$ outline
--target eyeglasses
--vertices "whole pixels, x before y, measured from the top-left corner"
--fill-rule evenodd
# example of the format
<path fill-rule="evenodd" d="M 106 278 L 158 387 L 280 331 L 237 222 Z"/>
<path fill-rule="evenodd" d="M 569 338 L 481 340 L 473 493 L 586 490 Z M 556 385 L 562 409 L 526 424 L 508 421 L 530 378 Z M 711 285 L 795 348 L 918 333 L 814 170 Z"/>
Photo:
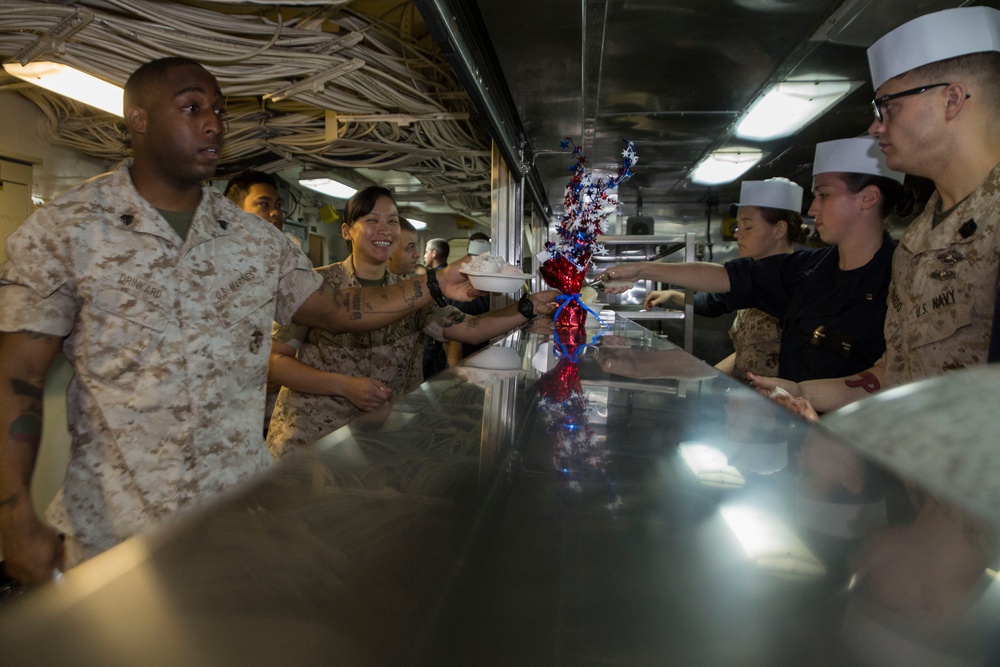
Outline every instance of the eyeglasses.
<path fill-rule="evenodd" d="M 899 98 L 920 94 L 928 90 L 938 87 L 949 86 L 951 83 L 935 83 L 887 95 L 873 99 L 871 103 L 873 108 L 875 118 L 879 122 L 884 122 L 884 117 L 882 108 L 889 102 Z"/>

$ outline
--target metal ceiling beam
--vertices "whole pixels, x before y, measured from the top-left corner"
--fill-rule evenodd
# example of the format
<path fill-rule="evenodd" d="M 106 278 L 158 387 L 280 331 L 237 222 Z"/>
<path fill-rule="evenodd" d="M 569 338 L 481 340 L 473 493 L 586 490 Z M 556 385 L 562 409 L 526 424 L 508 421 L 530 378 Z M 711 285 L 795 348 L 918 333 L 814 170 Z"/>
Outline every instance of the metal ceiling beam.
<path fill-rule="evenodd" d="M 429 30 L 477 109 L 488 125 L 488 129 L 509 169 L 517 178 L 522 179 L 536 207 L 548 217 L 552 213 L 540 176 L 530 161 L 525 159 L 525 153 L 531 151 L 520 119 L 499 65 L 483 20 L 474 2 L 466 0 L 413 0 Z"/>

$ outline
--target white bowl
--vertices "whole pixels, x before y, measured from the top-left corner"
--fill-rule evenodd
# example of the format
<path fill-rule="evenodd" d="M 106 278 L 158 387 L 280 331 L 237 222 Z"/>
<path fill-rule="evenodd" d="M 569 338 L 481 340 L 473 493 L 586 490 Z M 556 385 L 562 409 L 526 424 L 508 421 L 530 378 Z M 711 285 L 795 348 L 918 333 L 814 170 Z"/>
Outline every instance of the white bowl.
<path fill-rule="evenodd" d="M 526 273 L 522 273 L 510 275 L 470 271 L 463 271 L 468 277 L 474 288 L 481 291 L 490 292 L 516 292 L 522 288 L 525 280 L 532 278 L 532 274 Z"/>
<path fill-rule="evenodd" d="M 498 347 L 490 346 L 463 360 L 462 366 L 494 370 L 520 370 L 522 366 L 522 359 L 520 354 L 515 350 L 509 347 Z"/>
<path fill-rule="evenodd" d="M 596 315 L 588 311 L 587 314 L 587 323 L 583 325 L 588 328 L 604 326 L 607 325 L 610 320 L 608 316 L 608 311 L 603 310 Z"/>

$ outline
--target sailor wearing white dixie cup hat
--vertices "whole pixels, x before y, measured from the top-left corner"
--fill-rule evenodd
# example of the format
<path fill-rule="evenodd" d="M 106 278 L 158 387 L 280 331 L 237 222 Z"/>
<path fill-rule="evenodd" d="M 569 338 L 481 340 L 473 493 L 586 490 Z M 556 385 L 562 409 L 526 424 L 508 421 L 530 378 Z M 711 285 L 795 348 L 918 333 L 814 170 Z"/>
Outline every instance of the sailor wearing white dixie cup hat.
<path fill-rule="evenodd" d="M 1000 255 L 1000 134 L 995 130 L 1000 124 L 1000 10 L 986 7 L 968 7 L 935 12 L 908 22 L 879 39 L 868 51 L 875 92 L 875 119 L 870 128 L 891 168 L 932 179 L 937 189 L 920 215 L 910 224 L 900 240 L 894 261 L 885 331 L 887 351 L 878 364 L 856 376 L 799 385 L 780 383 L 792 395 L 805 397 L 820 411 L 831 410 L 881 389 L 983 363 L 1000 351 L 996 327 L 997 271 Z M 766 390 L 779 382 L 759 377 L 756 382 Z"/>
<path fill-rule="evenodd" d="M 801 211 L 804 189 L 799 185 L 787 179 L 781 178 L 773 178 L 761 181 L 744 181 L 741 185 L 740 206 L 753 206 L 795 211 Z"/>
<path fill-rule="evenodd" d="M 803 229 L 801 215 L 803 188 L 788 179 L 777 178 L 764 181 L 743 181 L 736 215 L 738 227 L 735 234 L 739 256 L 758 260 L 773 255 L 791 253 L 801 238 Z M 780 345 L 781 327 L 779 319 L 756 308 L 738 309 L 729 331 L 734 350 L 732 354 L 715 364 L 715 368 L 739 379 L 745 378 L 747 372 L 768 375 L 777 374 Z M 702 316 L 717 317 L 734 311 L 726 302 L 726 295 L 698 292 L 694 298 L 694 312 Z M 658 290 L 648 293 L 643 304 L 645 308 L 661 305 L 666 307 L 683 308 L 685 295 L 678 290 Z"/>
<path fill-rule="evenodd" d="M 613 278 L 634 276 L 655 279 L 700 289 L 714 287 L 716 292 L 727 292 L 726 301 L 733 308 L 757 308 L 782 320 L 778 376 L 796 381 L 840 376 L 869 368 L 884 352 L 882 325 L 885 315 L 893 243 L 884 228 L 885 217 L 905 199 L 901 181 L 902 175 L 887 169 L 879 156 L 873 139 L 865 138 L 858 142 L 821 144 L 817 151 L 821 164 L 836 155 L 839 168 L 851 171 L 817 173 L 814 185 L 815 200 L 809 212 L 816 217 L 820 234 L 830 247 L 798 251 L 759 259 L 741 258 L 727 262 L 724 267 L 710 264 L 637 264 L 638 271 L 619 266 L 609 270 Z M 741 205 L 753 202 L 789 205 L 787 198 L 790 188 L 746 184 Z"/>
<path fill-rule="evenodd" d="M 912 223 L 902 237 L 894 277 L 886 334 L 890 343 L 885 362 L 884 385 L 891 386 L 987 361 L 997 290 L 997 269 L 1000 256 L 1000 138 L 996 131 L 1000 110 L 1000 10 L 984 6 L 942 11 L 915 19 L 884 36 L 868 52 L 877 95 L 874 103 L 879 114 L 870 131 L 877 136 L 890 164 L 933 180 L 937 189 L 921 216 Z M 924 93 L 910 92 L 925 87 Z"/>

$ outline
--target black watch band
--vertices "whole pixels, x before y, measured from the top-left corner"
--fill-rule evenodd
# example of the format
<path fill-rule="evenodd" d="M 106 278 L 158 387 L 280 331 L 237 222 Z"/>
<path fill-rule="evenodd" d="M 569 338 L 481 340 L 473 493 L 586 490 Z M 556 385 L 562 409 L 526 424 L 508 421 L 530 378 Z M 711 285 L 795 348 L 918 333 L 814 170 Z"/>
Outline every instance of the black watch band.
<path fill-rule="evenodd" d="M 431 296 L 437 305 L 442 307 L 448 305 L 442 291 L 436 275 L 436 269 L 428 267 L 426 271 L 426 283 Z"/>
<path fill-rule="evenodd" d="M 526 319 L 531 320 L 536 317 L 534 306 L 527 293 L 526 293 L 518 300 L 518 310 Z"/>

